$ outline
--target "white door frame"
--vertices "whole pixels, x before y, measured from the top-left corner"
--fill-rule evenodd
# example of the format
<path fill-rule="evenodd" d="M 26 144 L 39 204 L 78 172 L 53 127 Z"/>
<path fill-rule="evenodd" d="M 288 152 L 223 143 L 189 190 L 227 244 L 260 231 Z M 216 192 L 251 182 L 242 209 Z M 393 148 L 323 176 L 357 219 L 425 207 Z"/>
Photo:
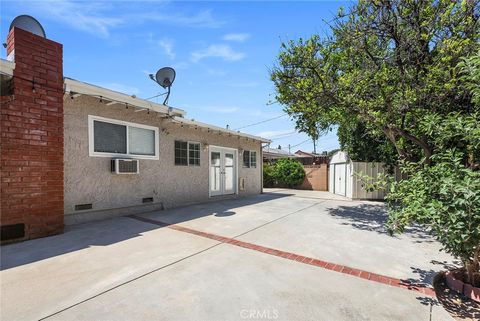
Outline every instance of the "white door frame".
<path fill-rule="evenodd" d="M 233 195 L 238 194 L 238 169 L 239 165 L 238 156 L 238 149 L 228 147 L 212 145 L 209 145 L 208 152 L 209 165 L 208 168 L 208 183 L 209 197 L 212 197 L 226 195 Z M 211 151 L 219 151 L 221 154 L 221 165 L 222 163 L 222 155 L 224 155 L 225 151 L 233 153 L 234 167 L 235 167 L 234 172 L 233 183 L 234 189 L 234 193 L 228 194 L 224 194 L 224 187 L 222 193 L 218 195 L 212 195 L 211 186 Z"/>

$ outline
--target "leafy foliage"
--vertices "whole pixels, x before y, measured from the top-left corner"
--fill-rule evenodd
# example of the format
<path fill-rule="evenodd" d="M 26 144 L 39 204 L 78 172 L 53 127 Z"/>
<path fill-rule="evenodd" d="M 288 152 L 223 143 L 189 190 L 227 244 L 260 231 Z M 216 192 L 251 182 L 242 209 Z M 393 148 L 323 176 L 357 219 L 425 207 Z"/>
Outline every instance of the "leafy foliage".
<path fill-rule="evenodd" d="M 291 188 L 295 187 L 301 184 L 305 177 L 305 171 L 301 163 L 294 159 L 286 158 L 278 159 L 274 164 L 264 164 L 264 186 L 272 186 L 277 183 L 287 186 Z"/>
<path fill-rule="evenodd" d="M 475 283 L 475 274 L 479 275 L 480 237 L 480 101 L 480 49 L 479 0 L 454 1 L 448 0 L 407 1 L 401 0 L 361 0 L 346 14 L 341 11 L 331 27 L 331 35 L 323 38 L 315 35 L 307 39 L 292 40 L 282 44 L 277 66 L 272 69 L 271 76 L 277 91 L 277 100 L 285 106 L 285 110 L 296 122 L 298 129 L 307 130 L 314 125 L 321 131 L 337 126 L 340 142 L 353 156 L 388 161 L 392 156 L 394 161 L 398 159 L 405 178 L 395 183 L 391 177 L 385 182 L 369 180 L 371 188 L 388 187 L 389 224 L 391 232 L 401 232 L 408 224 L 419 223 L 427 226 L 447 251 L 463 260 L 468 271 L 470 283 Z M 391 154 L 393 147 L 397 155 Z"/>
<path fill-rule="evenodd" d="M 351 160 L 369 162 L 376 161 L 383 162 L 390 165 L 396 164 L 397 156 L 394 146 L 382 135 L 373 136 L 369 134 L 365 127 L 362 123 L 355 123 L 347 125 L 339 127 L 337 133 L 341 149 L 341 150 L 346 151 Z"/>
<path fill-rule="evenodd" d="M 444 0 L 410 1 L 392 0 L 388 1 L 359 1 L 346 16 L 341 14 L 332 27 L 331 36 L 323 39 L 316 35 L 308 39 L 292 40 L 282 44 L 277 66 L 272 69 L 271 76 L 277 91 L 276 99 L 285 106 L 285 110 L 296 122 L 298 129 L 307 131 L 314 123 L 321 132 L 337 124 L 342 132 L 355 134 L 356 123 L 361 123 L 372 138 L 382 136 L 389 140 L 402 159 L 418 160 L 424 157 L 427 163 L 433 151 L 430 143 L 418 130 L 418 124 L 426 112 L 445 115 L 451 112 L 471 112 L 474 108 L 471 99 L 472 94 L 457 66 L 464 56 L 470 56 L 479 51 L 478 1 L 456 1 Z"/>
<path fill-rule="evenodd" d="M 479 272 L 478 259 L 480 248 L 480 172 L 465 168 L 460 157 L 453 150 L 433 157 L 435 164 L 431 166 L 421 166 L 417 163 L 407 163 L 401 168 L 409 175 L 407 179 L 397 182 L 393 182 L 387 197 L 389 204 L 389 220 L 388 224 L 392 232 L 403 232 L 405 227 L 413 222 L 427 226 L 446 251 L 462 259 L 469 272 L 469 281 L 473 284 L 475 279 L 474 274 Z"/>
<path fill-rule="evenodd" d="M 263 165 L 263 183 L 264 187 L 273 187 L 276 181 L 275 168 L 275 164 L 265 163 Z"/>
<path fill-rule="evenodd" d="M 480 106 L 480 51 L 475 55 L 470 56 L 472 57 L 467 58 L 463 58 L 461 62 L 459 63 L 459 67 L 461 71 L 461 78 L 464 83 L 468 89 L 472 92 L 472 101 L 476 106 Z"/>

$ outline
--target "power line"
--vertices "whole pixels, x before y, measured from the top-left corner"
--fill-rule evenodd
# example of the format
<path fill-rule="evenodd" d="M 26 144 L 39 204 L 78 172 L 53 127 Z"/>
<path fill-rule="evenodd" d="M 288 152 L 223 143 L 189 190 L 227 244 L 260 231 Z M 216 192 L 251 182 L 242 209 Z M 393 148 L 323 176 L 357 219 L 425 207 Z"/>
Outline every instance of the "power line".
<path fill-rule="evenodd" d="M 290 146 L 290 148 L 296 147 L 305 143 L 311 140 L 310 138 L 302 142 L 295 145 Z"/>
<path fill-rule="evenodd" d="M 288 139 L 299 134 L 300 133 L 296 132 L 288 135 L 279 136 L 271 137 L 268 138 L 273 142 L 274 141 L 278 141 Z"/>
<path fill-rule="evenodd" d="M 287 114 L 284 114 L 268 119 L 258 122 L 234 129 L 234 130 L 238 130 L 253 126 L 261 124 L 267 122 L 277 119 L 281 118 L 282 117 L 287 116 Z"/>

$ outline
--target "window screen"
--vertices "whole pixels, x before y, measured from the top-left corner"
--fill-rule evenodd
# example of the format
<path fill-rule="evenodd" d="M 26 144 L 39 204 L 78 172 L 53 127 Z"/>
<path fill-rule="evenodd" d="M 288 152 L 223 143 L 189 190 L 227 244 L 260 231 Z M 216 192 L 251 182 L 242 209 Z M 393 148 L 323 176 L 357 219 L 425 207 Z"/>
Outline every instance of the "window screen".
<path fill-rule="evenodd" d="M 200 166 L 200 144 L 198 143 L 189 143 L 189 165 L 198 166 Z"/>
<path fill-rule="evenodd" d="M 250 167 L 256 168 L 257 159 L 256 158 L 256 151 L 251 151 L 250 154 Z"/>
<path fill-rule="evenodd" d="M 243 151 L 243 167 L 250 167 L 250 151 Z"/>
<path fill-rule="evenodd" d="M 134 127 L 129 126 L 128 130 L 129 132 L 129 153 L 137 155 L 144 155 L 155 156 L 155 131 L 153 130 Z"/>
<path fill-rule="evenodd" d="M 94 151 L 97 152 L 116 153 L 123 154 L 127 154 L 127 129 L 125 125 L 120 125 L 94 120 Z"/>
<path fill-rule="evenodd" d="M 187 166 L 188 164 L 188 143 L 186 142 L 179 141 L 175 141 L 175 165 L 180 165 Z"/>

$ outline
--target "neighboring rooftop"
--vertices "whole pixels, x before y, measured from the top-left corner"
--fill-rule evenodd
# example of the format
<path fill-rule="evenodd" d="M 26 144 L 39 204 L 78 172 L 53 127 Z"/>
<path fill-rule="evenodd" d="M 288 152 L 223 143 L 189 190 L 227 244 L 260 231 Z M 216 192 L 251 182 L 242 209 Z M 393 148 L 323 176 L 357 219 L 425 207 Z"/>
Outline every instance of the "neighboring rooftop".
<path fill-rule="evenodd" d="M 287 151 L 281 149 L 275 148 L 270 148 L 269 146 L 265 146 L 264 148 L 263 146 L 263 153 L 264 157 L 269 158 L 281 158 L 288 157 L 292 158 L 296 156 L 292 154 Z"/>

